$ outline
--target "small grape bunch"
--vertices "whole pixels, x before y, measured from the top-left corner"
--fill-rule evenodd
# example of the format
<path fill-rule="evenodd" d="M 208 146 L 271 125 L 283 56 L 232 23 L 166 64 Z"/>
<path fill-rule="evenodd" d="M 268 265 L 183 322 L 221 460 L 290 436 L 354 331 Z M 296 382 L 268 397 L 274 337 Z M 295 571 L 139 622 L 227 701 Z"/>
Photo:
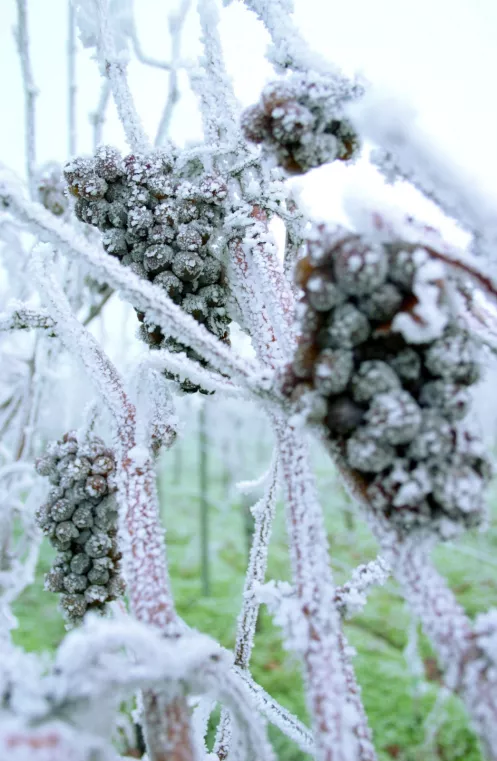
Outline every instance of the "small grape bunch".
<path fill-rule="evenodd" d="M 213 254 L 215 234 L 223 222 L 223 202 L 227 195 L 227 187 L 220 176 L 205 172 L 201 164 L 190 162 L 179 168 L 178 158 L 170 151 L 158 151 L 149 155 L 129 155 L 123 158 L 116 149 L 101 145 L 94 157 L 73 159 L 65 166 L 64 173 L 69 191 L 76 199 L 74 212 L 80 220 L 101 230 L 104 249 L 141 277 L 163 289 L 171 299 L 221 341 L 229 344 L 228 288 L 223 265 Z M 164 336 L 160 328 L 146 323 L 144 313 L 137 312 L 140 323 L 140 337 L 152 348 L 165 348 L 174 353 L 185 352 L 190 359 L 204 364 L 193 350 L 169 336 Z M 184 391 L 192 392 L 202 389 L 186 379 L 180 384 Z"/>
<path fill-rule="evenodd" d="M 242 116 L 241 124 L 245 137 L 251 142 L 263 144 L 266 151 L 274 156 L 278 165 L 282 167 L 290 174 L 302 174 L 311 169 L 336 160 L 347 161 L 359 153 L 359 139 L 351 124 L 343 115 L 343 104 L 353 96 L 354 92 L 333 80 L 322 76 L 298 73 L 268 84 L 262 92 L 260 102 L 246 109 Z"/>
<path fill-rule="evenodd" d="M 119 572 L 120 553 L 117 548 L 116 536 L 117 513 L 114 495 L 115 460 L 112 451 L 106 448 L 102 440 L 94 435 L 80 442 L 74 432 L 69 432 L 59 441 L 51 443 L 44 454 L 36 463 L 37 472 L 48 478 L 52 486 L 46 502 L 37 509 L 36 521 L 58 553 L 52 567 L 45 577 L 45 589 L 60 594 L 60 604 L 66 620 L 72 624 L 80 622 L 87 610 L 102 611 L 106 603 L 114 600 L 124 592 L 124 585 Z"/>
<path fill-rule="evenodd" d="M 403 530 L 428 524 L 443 538 L 462 530 L 480 524 L 484 516 L 484 488 L 490 478 L 490 469 L 481 438 L 469 424 L 470 387 L 480 379 L 481 364 L 474 341 L 451 314 L 442 265 L 432 260 L 425 249 L 412 243 L 384 244 L 370 241 L 347 230 L 318 225 L 308 238 L 307 255 L 296 264 L 296 282 L 303 292 L 300 308 L 300 340 L 283 385 L 286 393 L 319 422 L 372 506 Z"/>

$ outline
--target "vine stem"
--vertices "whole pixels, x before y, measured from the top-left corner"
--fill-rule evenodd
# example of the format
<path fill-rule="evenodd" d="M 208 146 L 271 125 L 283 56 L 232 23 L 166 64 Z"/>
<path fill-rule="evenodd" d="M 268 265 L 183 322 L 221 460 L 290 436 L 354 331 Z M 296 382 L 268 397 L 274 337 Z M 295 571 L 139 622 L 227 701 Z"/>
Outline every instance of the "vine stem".
<path fill-rule="evenodd" d="M 395 530 L 379 515 L 373 514 L 365 495 L 363 482 L 345 464 L 337 453 L 330 451 L 349 490 L 362 507 L 373 533 L 381 547 L 382 556 L 390 566 L 405 599 L 420 622 L 435 651 L 444 673 L 445 684 L 462 698 L 489 761 L 497 761 L 497 671 L 479 647 L 473 625 L 444 579 L 434 567 L 431 554 L 435 541 L 435 537 L 419 532 L 406 536 Z"/>
<path fill-rule="evenodd" d="M 122 380 L 114 366 L 95 339 L 75 317 L 63 292 L 50 270 L 51 254 L 49 245 L 38 246 L 35 262 L 35 269 L 41 289 L 49 302 L 62 343 L 72 352 L 77 345 L 81 360 L 113 416 L 118 464 L 117 496 L 120 509 L 120 543 L 123 554 L 125 576 L 131 611 L 139 621 L 157 627 L 169 636 L 177 636 L 183 628 L 174 607 L 167 566 L 163 533 L 161 524 L 152 453 L 137 447 L 137 428 L 136 411 L 125 390 Z M 185 697 L 179 694 L 172 695 L 148 690 L 143 694 L 144 722 L 150 761 L 196 761 L 188 707 Z"/>
<path fill-rule="evenodd" d="M 293 578 L 298 600 L 297 608 L 303 634 L 293 645 L 301 655 L 307 687 L 307 698 L 312 720 L 317 757 L 321 761 L 377 761 L 371 735 L 338 613 L 334 603 L 335 591 L 329 560 L 329 550 L 322 512 L 317 497 L 314 476 L 310 467 L 304 431 L 295 429 L 280 413 L 270 411 L 277 442 L 286 507 L 286 518 Z M 234 279 L 260 361 L 273 367 L 281 354 L 275 329 L 269 317 L 274 315 L 279 325 L 283 326 L 292 312 L 291 292 L 276 262 L 271 262 L 276 253 L 272 247 L 266 247 L 263 258 L 270 261 L 263 269 L 272 286 L 272 291 L 265 289 L 264 301 L 272 297 L 271 307 L 260 309 L 260 299 L 252 298 L 257 286 L 254 280 L 254 269 L 249 259 L 253 251 L 247 239 L 232 242 Z M 259 208 L 254 206 L 250 217 L 251 223 L 261 223 Z M 260 249 L 260 242 L 255 236 L 251 242 Z"/>
<path fill-rule="evenodd" d="M 132 150 L 139 153 L 147 153 L 150 149 L 150 143 L 144 129 L 132 96 L 127 77 L 127 63 L 116 51 L 108 10 L 108 0 L 96 0 L 96 10 L 99 18 L 100 38 L 100 48 L 99 52 L 102 59 L 105 73 L 116 105 L 117 111 L 125 133 L 127 142 Z"/>
<path fill-rule="evenodd" d="M 77 139 L 76 120 L 77 116 L 76 109 L 76 97 L 77 93 L 76 76 L 76 35 L 74 6 L 71 0 L 68 0 L 68 41 L 67 45 L 68 65 L 68 150 L 70 158 L 76 154 Z"/>
<path fill-rule="evenodd" d="M 405 598 L 420 621 L 437 654 L 439 662 L 444 671 L 445 684 L 462 698 L 489 761 L 497 761 L 497 672 L 478 646 L 473 625 L 443 578 L 435 568 L 430 556 L 433 546 L 433 539 L 418 537 L 402 538 L 387 529 L 378 521 L 372 521 L 373 530 L 381 544 L 383 554 L 390 563 Z"/>
<path fill-rule="evenodd" d="M 25 137 L 26 171 L 31 198 L 36 196 L 36 99 L 38 92 L 34 82 L 30 52 L 30 46 L 28 30 L 28 23 L 27 0 L 17 0 L 17 8 L 18 20 L 15 34 L 21 66 L 22 77 L 25 101 Z"/>

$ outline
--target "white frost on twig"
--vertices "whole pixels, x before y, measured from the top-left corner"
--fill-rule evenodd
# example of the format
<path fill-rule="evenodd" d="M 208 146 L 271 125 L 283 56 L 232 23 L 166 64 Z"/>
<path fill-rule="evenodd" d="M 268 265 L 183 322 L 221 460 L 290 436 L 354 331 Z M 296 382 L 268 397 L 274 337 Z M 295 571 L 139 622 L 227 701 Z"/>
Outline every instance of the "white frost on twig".
<path fill-rule="evenodd" d="M 75 0 L 76 16 L 82 42 L 85 47 L 95 48 L 102 75 L 107 77 L 127 140 L 132 150 L 139 152 L 146 152 L 151 148 L 136 109 L 128 83 L 126 70 L 129 58 L 129 40 L 133 25 L 131 0 Z"/>
<path fill-rule="evenodd" d="M 379 585 L 383 585 L 389 577 L 391 571 L 389 565 L 382 556 L 378 556 L 374 561 L 356 567 L 352 573 L 350 580 L 336 590 L 335 599 L 336 604 L 341 614 L 347 618 L 361 612 L 367 601 L 366 595 L 370 588 Z"/>
<path fill-rule="evenodd" d="M 487 255 L 495 260 L 495 246 L 497 239 L 497 209 L 492 200 L 476 187 L 474 181 L 445 157 L 441 148 L 423 131 L 411 109 L 396 98 L 371 90 L 364 99 L 349 106 L 348 114 L 363 136 L 371 140 L 384 151 L 376 161 L 390 180 L 401 177 L 409 181 L 450 216 L 472 233 L 477 235 Z"/>
<path fill-rule="evenodd" d="M 0 331 L 21 330 L 25 330 L 35 328 L 40 328 L 48 330 L 51 335 L 55 335 L 55 322 L 50 316 L 46 309 L 35 309 L 25 303 L 15 300 L 11 300 L 7 305 L 7 311 L 0 313 Z"/>

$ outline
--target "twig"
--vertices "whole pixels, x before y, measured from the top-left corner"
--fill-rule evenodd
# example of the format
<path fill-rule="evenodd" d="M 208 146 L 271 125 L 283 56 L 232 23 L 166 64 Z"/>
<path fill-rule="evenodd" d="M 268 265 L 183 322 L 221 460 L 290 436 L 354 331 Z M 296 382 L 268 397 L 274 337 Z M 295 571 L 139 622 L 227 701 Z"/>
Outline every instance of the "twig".
<path fill-rule="evenodd" d="M 335 594 L 335 603 L 341 615 L 347 617 L 361 610 L 364 606 L 366 602 L 366 594 L 371 587 L 384 584 L 390 573 L 390 569 L 388 565 L 382 557 L 380 555 L 374 560 L 359 566 L 354 569 L 350 580 L 343 585 L 337 588 Z"/>
<path fill-rule="evenodd" d="M 76 97 L 77 93 L 76 76 L 76 49 L 75 19 L 74 6 L 72 0 L 68 0 L 68 41 L 67 45 L 68 65 L 68 150 L 70 158 L 76 154 L 77 141 L 76 122 Z"/>
<path fill-rule="evenodd" d="M 150 145 L 134 103 L 127 78 L 126 69 L 126 64 L 116 52 L 108 11 L 108 0 L 95 0 L 100 30 L 100 48 L 99 52 L 102 58 L 106 76 L 109 82 L 120 120 L 124 129 L 127 141 L 132 150 L 141 153 L 148 153 Z"/>
<path fill-rule="evenodd" d="M 339 70 L 330 62 L 318 54 L 312 52 L 308 44 L 302 37 L 294 22 L 286 0 L 244 0 L 245 5 L 263 22 L 272 39 L 273 47 L 268 57 L 276 65 L 283 68 L 289 68 L 304 71 L 315 71 L 321 74 L 333 75 L 347 82 Z"/>
<path fill-rule="evenodd" d="M 281 462 L 287 509 L 287 522 L 293 578 L 297 594 L 299 615 L 303 618 L 299 641 L 293 644 L 301 653 L 306 677 L 308 700 L 319 759 L 323 761 L 374 761 L 376 757 L 369 728 L 352 667 L 349 660 L 337 610 L 331 601 L 335 595 L 328 555 L 328 544 L 321 510 L 317 500 L 313 476 L 309 467 L 307 448 L 300 435 L 280 419 L 275 424 Z"/>
<path fill-rule="evenodd" d="M 486 253 L 495 260 L 494 251 L 497 239 L 497 209 L 492 201 L 476 187 L 474 181 L 446 159 L 438 146 L 432 146 L 430 141 L 417 122 L 415 117 L 406 106 L 391 98 L 379 97 L 372 93 L 360 103 L 350 108 L 350 116 L 365 137 L 376 143 L 385 152 L 375 161 L 390 180 L 400 176 L 413 184 L 426 196 L 432 200 L 447 214 L 477 236 L 481 244 L 486 246 Z"/>
<path fill-rule="evenodd" d="M 266 573 L 269 545 L 274 517 L 278 484 L 278 459 L 274 456 L 264 495 L 251 510 L 255 520 L 249 562 L 246 575 L 242 597 L 242 609 L 238 618 L 235 651 L 235 665 L 241 669 L 248 669 L 254 638 L 260 604 L 255 594 L 255 586 L 264 582 Z M 215 751 L 220 761 L 228 758 L 231 732 L 230 728 L 231 722 L 229 714 L 226 710 L 222 713 L 215 744 Z"/>
<path fill-rule="evenodd" d="M 110 287 L 107 287 L 105 292 L 98 304 L 92 305 L 89 310 L 88 314 L 83 321 L 83 325 L 86 326 L 92 322 L 101 312 L 106 303 L 109 301 L 114 292 Z"/>
<path fill-rule="evenodd" d="M 102 136 L 103 126 L 105 122 L 105 114 L 110 97 L 111 90 L 109 82 L 106 78 L 102 84 L 99 99 L 96 110 L 89 115 L 90 122 L 93 126 L 93 138 L 92 143 L 94 152 L 102 142 Z"/>
<path fill-rule="evenodd" d="M 34 328 L 41 328 L 49 331 L 48 335 L 52 336 L 56 336 L 55 326 L 55 322 L 46 309 L 33 309 L 21 302 L 10 302 L 7 312 L 0 313 L 0 331 L 19 330 L 26 330 Z"/>
<path fill-rule="evenodd" d="M 308 703 L 313 725 L 318 761 L 375 761 L 376 757 L 367 720 L 341 628 L 340 616 L 333 603 L 335 593 L 328 555 L 328 546 L 321 508 L 318 504 L 314 480 L 309 466 L 307 449 L 301 431 L 296 431 L 284 418 L 274 415 L 273 420 L 282 472 L 292 572 L 297 595 L 295 614 L 298 618 L 297 633 L 288 644 L 301 655 L 305 674 Z M 259 244 L 256 238 L 251 241 L 233 240 L 231 244 L 232 256 L 233 283 L 261 361 L 271 364 L 282 350 L 277 340 L 293 303 L 291 292 L 283 274 L 263 296 L 271 302 L 266 311 L 278 321 L 278 334 L 272 326 L 267 330 L 258 297 L 259 282 L 254 280 L 249 260 L 252 245 Z M 267 254 L 268 260 L 276 254 L 271 249 Z M 255 207 L 254 216 L 256 221 L 259 212 Z M 267 333 L 274 337 L 267 341 Z"/>
<path fill-rule="evenodd" d="M 224 396 L 238 397 L 248 395 L 244 388 L 235 384 L 229 379 L 224 377 L 219 373 L 203 367 L 196 362 L 188 358 L 184 352 L 176 353 L 172 353 L 165 349 L 155 350 L 148 358 L 148 361 L 151 366 L 161 370 L 166 369 L 170 372 L 175 374 L 182 380 L 190 379 L 194 383 L 199 384 L 205 391 L 221 391 Z"/>
<path fill-rule="evenodd" d="M 26 171 L 31 197 L 34 198 L 36 194 L 36 118 L 35 103 L 38 92 L 34 82 L 30 54 L 30 47 L 27 23 L 27 0 L 17 0 L 17 9 L 18 19 L 15 33 L 21 65 L 25 102 L 25 139 Z"/>
<path fill-rule="evenodd" d="M 247 670 L 234 667 L 239 676 L 245 683 L 253 695 L 258 709 L 268 720 L 272 724 L 278 728 L 281 732 L 292 740 L 303 752 L 314 756 L 315 748 L 313 737 L 309 729 L 292 714 L 275 700 L 258 684 L 253 679 Z"/>
<path fill-rule="evenodd" d="M 459 694 L 464 702 L 489 759 L 497 761 L 497 673 L 477 644 L 472 624 L 446 583 L 434 567 L 430 556 L 435 540 L 433 536 L 420 531 L 408 537 L 403 536 L 389 525 L 386 519 L 372 513 L 361 487 L 338 454 L 329 448 L 351 493 L 363 507 L 368 521 L 381 547 L 382 555 L 390 565 L 393 573 L 401 587 L 402 593 L 414 613 L 420 620 L 426 635 L 430 640 L 444 671 L 445 682 L 450 689 Z"/>
<path fill-rule="evenodd" d="M 299 207 L 298 201 L 294 190 L 290 189 L 286 201 L 287 208 L 286 219 L 281 215 L 281 211 L 275 209 L 275 213 L 285 220 L 286 224 L 286 236 L 284 252 L 284 272 L 296 296 L 297 289 L 294 283 L 294 268 L 299 256 L 305 237 L 304 227 L 307 220 L 303 212 Z"/>
<path fill-rule="evenodd" d="M 237 118 L 239 109 L 234 94 L 232 85 L 225 68 L 223 53 L 218 30 L 218 11 L 214 0 L 197 0 L 197 6 L 201 28 L 201 40 L 204 51 L 204 57 L 202 69 L 205 73 L 203 77 L 192 76 L 192 83 L 197 94 L 200 98 L 205 140 L 210 145 L 216 145 L 223 141 L 232 142 L 239 132 Z"/>
<path fill-rule="evenodd" d="M 180 96 L 178 85 L 178 70 L 180 62 L 181 42 L 181 35 L 191 2 L 191 0 L 182 0 L 178 13 L 170 15 L 169 24 L 172 48 L 169 72 L 168 92 L 165 105 L 160 120 L 155 139 L 155 145 L 158 146 L 163 143 L 167 134 L 170 124 L 174 108 L 178 101 Z"/>

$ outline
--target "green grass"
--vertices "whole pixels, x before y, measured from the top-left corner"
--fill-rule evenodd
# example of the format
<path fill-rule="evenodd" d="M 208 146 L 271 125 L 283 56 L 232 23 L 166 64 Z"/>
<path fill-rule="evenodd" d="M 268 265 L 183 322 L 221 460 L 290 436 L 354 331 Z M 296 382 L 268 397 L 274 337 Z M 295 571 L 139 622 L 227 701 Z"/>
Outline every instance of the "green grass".
<path fill-rule="evenodd" d="M 451 696 L 444 705 L 442 721 L 430 748 L 425 747 L 425 724 L 439 694 L 439 676 L 428 642 L 421 636 L 420 649 L 425 673 L 421 681 L 410 673 L 404 654 L 410 617 L 393 581 L 389 580 L 385 586 L 374 590 L 364 612 L 346 624 L 346 632 L 357 653 L 354 662 L 381 761 L 396 759 L 403 761 L 481 761 L 481 757 L 459 701 Z M 213 505 L 210 512 L 211 592 L 209 597 L 201 597 L 198 499 L 196 492 L 196 470 L 195 451 L 184 446 L 181 484 L 174 485 L 174 453 L 167 453 L 160 481 L 161 503 L 167 532 L 166 539 L 173 589 L 179 613 L 189 624 L 219 640 L 226 647 L 233 647 L 246 561 L 246 549 L 240 498 L 227 498 L 223 493 L 221 469 L 215 458 L 210 461 L 209 495 Z M 495 569 L 491 563 L 497 543 L 497 532 L 493 528 L 486 536 L 467 536 L 459 545 L 476 556 L 462 554 L 449 547 L 438 548 L 436 555 L 437 564 L 470 616 L 497 604 L 497 587 Z M 253 677 L 280 702 L 306 721 L 306 711 L 299 666 L 292 654 L 284 649 L 279 633 L 264 608 L 261 613 L 251 665 Z M 330 484 L 330 466 L 318 457 L 318 474 L 327 520 L 333 565 L 338 583 L 345 580 L 354 566 L 375 557 L 376 546 L 364 524 L 355 517 L 353 530 L 347 529 L 344 517 L 344 496 L 339 486 Z M 24 592 L 14 609 L 20 624 L 14 635 L 16 643 L 31 651 L 54 651 L 65 632 L 54 596 L 43 591 L 43 574 L 49 567 L 52 555 L 50 547 L 43 545 L 36 583 Z M 279 505 L 270 553 L 269 578 L 289 579 L 289 570 L 282 509 Z M 296 761 L 304 755 L 277 730 L 270 728 L 271 736 L 280 761 Z"/>

